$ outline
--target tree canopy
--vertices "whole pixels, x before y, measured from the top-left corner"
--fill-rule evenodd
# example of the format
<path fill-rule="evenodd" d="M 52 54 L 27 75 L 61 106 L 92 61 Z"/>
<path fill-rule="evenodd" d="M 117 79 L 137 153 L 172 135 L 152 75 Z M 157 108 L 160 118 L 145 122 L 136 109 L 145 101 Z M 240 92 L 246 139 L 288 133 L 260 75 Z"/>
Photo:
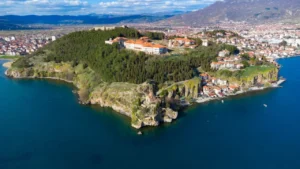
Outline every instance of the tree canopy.
<path fill-rule="evenodd" d="M 46 54 L 46 62 L 54 61 L 55 62 L 73 62 L 74 67 L 78 63 L 82 63 L 94 70 L 97 75 L 103 80 L 109 82 L 119 82 L 142 83 L 148 80 L 154 80 L 159 83 L 163 83 L 167 81 L 174 81 L 176 82 L 191 79 L 192 77 L 197 75 L 196 68 L 201 66 L 204 71 L 209 71 L 211 61 L 216 58 L 218 52 L 224 48 L 224 46 L 216 45 L 208 47 L 199 47 L 187 54 L 176 56 L 162 56 L 148 55 L 142 52 L 138 52 L 124 49 L 120 49 L 118 44 L 109 45 L 105 44 L 105 40 L 121 36 L 129 38 L 138 38 L 142 36 L 137 30 L 128 28 L 115 28 L 117 29 L 106 31 L 96 30 L 75 32 L 65 36 L 53 42 L 41 49 L 33 55 Z M 26 57 L 15 64 L 15 66 L 24 67 L 32 66 L 28 61 L 30 57 Z"/>

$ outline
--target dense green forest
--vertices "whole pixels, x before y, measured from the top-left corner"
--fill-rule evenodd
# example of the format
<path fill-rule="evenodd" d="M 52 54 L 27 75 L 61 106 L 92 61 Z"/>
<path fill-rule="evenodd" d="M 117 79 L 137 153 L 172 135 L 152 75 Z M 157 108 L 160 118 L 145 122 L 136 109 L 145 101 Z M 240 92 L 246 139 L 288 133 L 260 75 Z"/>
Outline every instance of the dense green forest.
<path fill-rule="evenodd" d="M 94 31 L 96 30 L 75 32 L 63 37 L 41 49 L 31 56 L 17 60 L 13 66 L 20 67 L 28 67 L 32 66 L 28 58 L 42 54 L 46 54 L 47 56 L 45 60 L 47 62 L 54 61 L 58 63 L 61 62 L 72 61 L 74 67 L 79 63 L 83 63 L 93 69 L 99 77 L 105 81 L 110 82 L 121 82 L 142 83 L 150 79 L 160 83 L 167 81 L 174 81 L 176 82 L 186 80 L 198 75 L 197 68 L 201 66 L 203 70 L 208 71 L 210 70 L 210 62 L 216 58 L 218 52 L 226 47 L 219 45 L 215 45 L 208 47 L 200 47 L 184 55 L 157 56 L 149 55 L 119 48 L 118 44 L 110 45 L 106 45 L 104 41 L 119 36 L 123 36 L 129 38 L 138 38 L 144 36 L 134 29 L 124 28 L 116 28 L 118 29 L 107 31 Z"/>

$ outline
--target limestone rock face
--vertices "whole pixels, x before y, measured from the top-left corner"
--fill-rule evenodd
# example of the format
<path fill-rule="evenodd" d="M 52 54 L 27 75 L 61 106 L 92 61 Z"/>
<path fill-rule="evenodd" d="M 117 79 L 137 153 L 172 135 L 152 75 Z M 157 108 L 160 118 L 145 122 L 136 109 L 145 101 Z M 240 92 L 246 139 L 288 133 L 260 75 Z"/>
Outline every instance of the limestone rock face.
<path fill-rule="evenodd" d="M 161 92 L 166 91 L 168 94 L 168 96 L 167 96 L 169 99 L 174 98 L 177 96 L 181 97 L 190 98 L 197 98 L 200 91 L 201 85 L 201 79 L 199 78 L 195 78 L 185 81 L 176 83 L 170 86 L 164 88 L 159 91 L 158 90 L 158 94 L 163 93 Z"/>
<path fill-rule="evenodd" d="M 131 126 L 134 128 L 139 129 L 143 127 L 142 121 L 138 121 L 134 123 L 131 123 Z"/>
<path fill-rule="evenodd" d="M 138 96 L 138 94 L 135 90 L 136 85 L 130 84 L 129 83 L 127 87 L 126 84 L 120 83 L 113 83 L 111 84 L 104 84 L 95 88 L 90 92 L 89 96 L 89 100 L 91 104 L 98 104 L 103 107 L 111 107 L 112 109 L 129 117 L 131 117 L 131 111 L 132 107 L 131 107 Z"/>
<path fill-rule="evenodd" d="M 177 119 L 178 115 L 178 112 L 171 110 L 173 109 L 167 108 L 165 110 L 164 108 L 163 117 L 163 121 L 166 122 L 170 123 L 171 122 L 176 119 Z"/>
<path fill-rule="evenodd" d="M 5 72 L 6 76 L 14 78 L 20 78 L 25 77 L 27 76 L 23 76 L 21 72 L 19 71 L 9 69 Z"/>
<path fill-rule="evenodd" d="M 266 73 L 262 73 L 255 76 L 248 81 L 244 81 L 242 80 L 241 82 L 243 87 L 250 87 L 254 85 L 262 85 L 270 83 L 272 81 L 277 81 L 278 79 L 278 69 L 275 69 Z"/>
<path fill-rule="evenodd" d="M 49 78 L 67 81 L 73 83 L 78 89 L 79 102 L 82 104 L 97 104 L 103 107 L 109 107 L 118 112 L 131 118 L 131 126 L 135 128 L 140 128 L 146 126 L 157 126 L 163 122 L 170 122 L 177 118 L 178 113 L 170 109 L 165 110 L 161 108 L 161 99 L 157 97 L 154 85 L 149 83 L 140 84 L 122 83 L 117 82 L 111 83 L 102 82 L 95 84 L 93 82 L 93 78 L 87 79 L 87 77 L 94 77 L 94 72 L 90 69 L 86 69 L 72 68 L 69 63 L 59 64 L 54 63 L 44 64 L 42 65 L 36 65 L 30 68 L 21 69 L 13 68 L 7 70 L 6 75 L 15 78 Z"/>
<path fill-rule="evenodd" d="M 174 95 L 174 91 L 169 91 L 168 94 L 168 98 L 171 99 Z"/>
<path fill-rule="evenodd" d="M 163 119 L 163 121 L 167 123 L 171 123 L 172 121 L 172 119 L 168 116 L 164 116 Z"/>
<path fill-rule="evenodd" d="M 165 111 L 165 116 L 167 116 L 172 119 L 175 120 L 173 119 L 177 119 L 178 115 L 178 112 L 171 110 L 173 109 L 167 108 Z"/>

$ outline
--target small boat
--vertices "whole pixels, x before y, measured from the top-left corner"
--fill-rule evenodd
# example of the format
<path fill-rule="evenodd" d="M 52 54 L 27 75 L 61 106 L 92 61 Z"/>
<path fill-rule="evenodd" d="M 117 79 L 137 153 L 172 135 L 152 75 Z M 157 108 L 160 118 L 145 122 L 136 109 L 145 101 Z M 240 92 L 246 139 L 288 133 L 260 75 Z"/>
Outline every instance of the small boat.
<path fill-rule="evenodd" d="M 264 106 L 264 107 L 268 107 L 265 103 Z"/>
<path fill-rule="evenodd" d="M 144 134 L 140 131 L 136 134 L 140 135 Z"/>
<path fill-rule="evenodd" d="M 222 100 L 222 103 L 224 103 L 224 100 Z"/>

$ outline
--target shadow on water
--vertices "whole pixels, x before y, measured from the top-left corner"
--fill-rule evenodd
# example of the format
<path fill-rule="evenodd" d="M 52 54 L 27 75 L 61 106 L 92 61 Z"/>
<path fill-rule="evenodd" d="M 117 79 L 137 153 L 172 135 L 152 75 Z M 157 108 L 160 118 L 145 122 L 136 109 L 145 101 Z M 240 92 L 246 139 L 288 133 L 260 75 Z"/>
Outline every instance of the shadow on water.
<path fill-rule="evenodd" d="M 90 108 L 96 112 L 97 113 L 101 113 L 101 115 L 112 116 L 113 118 L 120 119 L 118 120 L 123 122 L 122 123 L 130 126 L 131 121 L 130 118 L 123 114 L 117 112 L 112 109 L 113 108 L 107 107 L 102 107 L 99 105 L 81 105 L 88 108 Z"/>
<path fill-rule="evenodd" d="M 8 78 L 15 81 L 31 82 L 37 82 L 37 81 L 41 82 L 45 82 L 51 85 L 60 86 L 66 86 L 70 88 L 70 90 L 73 90 L 77 88 L 71 83 L 66 82 L 61 80 L 51 79 L 34 78 L 27 78 L 17 79 L 9 77 Z"/>

